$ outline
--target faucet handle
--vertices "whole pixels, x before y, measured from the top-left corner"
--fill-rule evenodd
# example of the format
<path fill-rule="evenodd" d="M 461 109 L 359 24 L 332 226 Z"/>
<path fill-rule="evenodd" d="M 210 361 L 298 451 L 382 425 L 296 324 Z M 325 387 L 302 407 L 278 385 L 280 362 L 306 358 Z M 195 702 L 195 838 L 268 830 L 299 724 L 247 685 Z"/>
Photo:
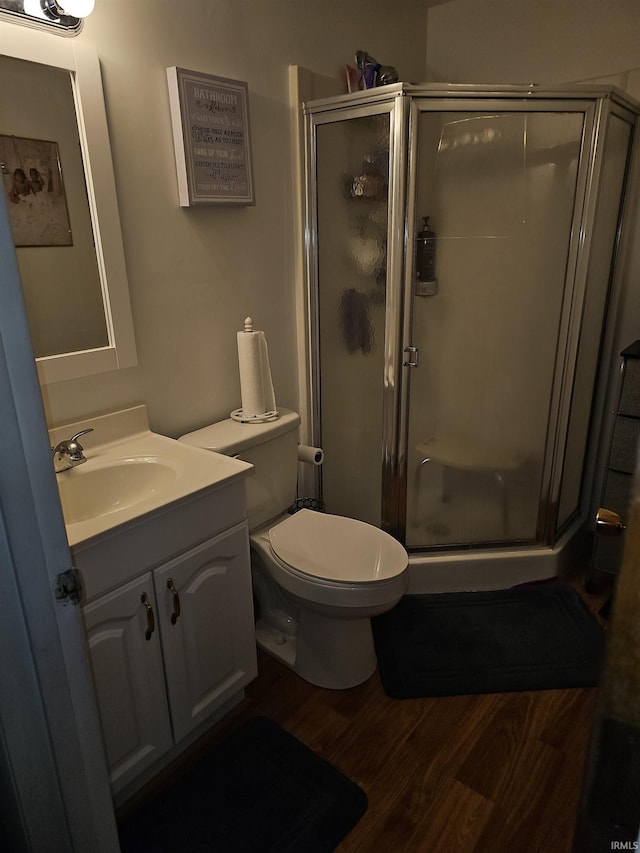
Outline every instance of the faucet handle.
<path fill-rule="evenodd" d="M 95 430 L 92 428 L 87 428 L 83 430 L 82 430 L 74 435 L 69 439 L 69 443 L 76 442 L 78 438 L 84 435 L 93 431 Z"/>

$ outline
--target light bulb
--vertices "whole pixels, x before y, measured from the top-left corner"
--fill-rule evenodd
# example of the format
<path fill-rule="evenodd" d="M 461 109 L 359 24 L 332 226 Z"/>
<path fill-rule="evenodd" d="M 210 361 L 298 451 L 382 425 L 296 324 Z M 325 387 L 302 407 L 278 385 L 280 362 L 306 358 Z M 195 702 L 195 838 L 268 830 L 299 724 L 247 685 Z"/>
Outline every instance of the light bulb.
<path fill-rule="evenodd" d="M 95 4 L 95 0 L 59 0 L 58 4 L 66 15 L 77 18 L 83 18 L 89 15 L 93 10 Z"/>
<path fill-rule="evenodd" d="M 35 17 L 46 20 L 46 17 L 43 10 L 41 5 L 40 0 L 24 0 L 23 7 L 25 13 L 30 16 Z"/>

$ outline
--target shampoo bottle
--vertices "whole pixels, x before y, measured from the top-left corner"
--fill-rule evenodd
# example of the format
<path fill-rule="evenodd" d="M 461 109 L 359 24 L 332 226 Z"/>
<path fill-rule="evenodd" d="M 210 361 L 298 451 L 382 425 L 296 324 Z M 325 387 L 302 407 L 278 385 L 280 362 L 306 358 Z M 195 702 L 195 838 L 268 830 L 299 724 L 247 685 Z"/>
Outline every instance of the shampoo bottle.
<path fill-rule="evenodd" d="M 422 230 L 419 234 L 417 239 L 416 258 L 416 268 L 418 280 L 422 282 L 430 282 L 436 280 L 435 266 L 436 235 L 429 227 L 429 221 L 430 217 L 423 217 L 424 225 Z"/>

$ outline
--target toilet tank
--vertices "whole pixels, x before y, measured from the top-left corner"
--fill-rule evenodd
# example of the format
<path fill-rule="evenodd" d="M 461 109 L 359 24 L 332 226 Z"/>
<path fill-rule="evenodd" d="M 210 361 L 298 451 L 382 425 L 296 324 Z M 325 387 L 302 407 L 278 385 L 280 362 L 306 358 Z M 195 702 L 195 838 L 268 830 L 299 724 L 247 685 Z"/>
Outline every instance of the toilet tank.
<path fill-rule="evenodd" d="M 255 529 L 286 511 L 296 498 L 297 486 L 297 458 L 299 415 L 295 412 L 280 408 L 278 419 L 263 423 L 240 423 L 231 419 L 227 419 L 182 436 L 179 440 L 192 445 L 231 456 L 236 456 L 253 465 L 254 469 L 245 479 L 248 520 L 250 529 Z"/>

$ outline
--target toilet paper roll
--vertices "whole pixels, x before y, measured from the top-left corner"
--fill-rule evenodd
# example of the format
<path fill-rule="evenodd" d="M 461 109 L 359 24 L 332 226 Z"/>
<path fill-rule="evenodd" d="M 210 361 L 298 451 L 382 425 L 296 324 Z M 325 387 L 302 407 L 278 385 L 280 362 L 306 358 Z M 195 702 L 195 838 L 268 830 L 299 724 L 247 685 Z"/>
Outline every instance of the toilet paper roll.
<path fill-rule="evenodd" d="M 238 356 L 240 379 L 242 411 L 245 417 L 259 417 L 275 410 L 275 396 L 272 383 L 266 339 L 262 331 L 245 331 L 237 333 Z M 249 325 L 246 321 L 245 328 Z"/>
<path fill-rule="evenodd" d="M 324 451 L 320 448 L 299 444 L 298 447 L 298 457 L 299 461 L 309 463 L 318 466 L 323 463 Z"/>

